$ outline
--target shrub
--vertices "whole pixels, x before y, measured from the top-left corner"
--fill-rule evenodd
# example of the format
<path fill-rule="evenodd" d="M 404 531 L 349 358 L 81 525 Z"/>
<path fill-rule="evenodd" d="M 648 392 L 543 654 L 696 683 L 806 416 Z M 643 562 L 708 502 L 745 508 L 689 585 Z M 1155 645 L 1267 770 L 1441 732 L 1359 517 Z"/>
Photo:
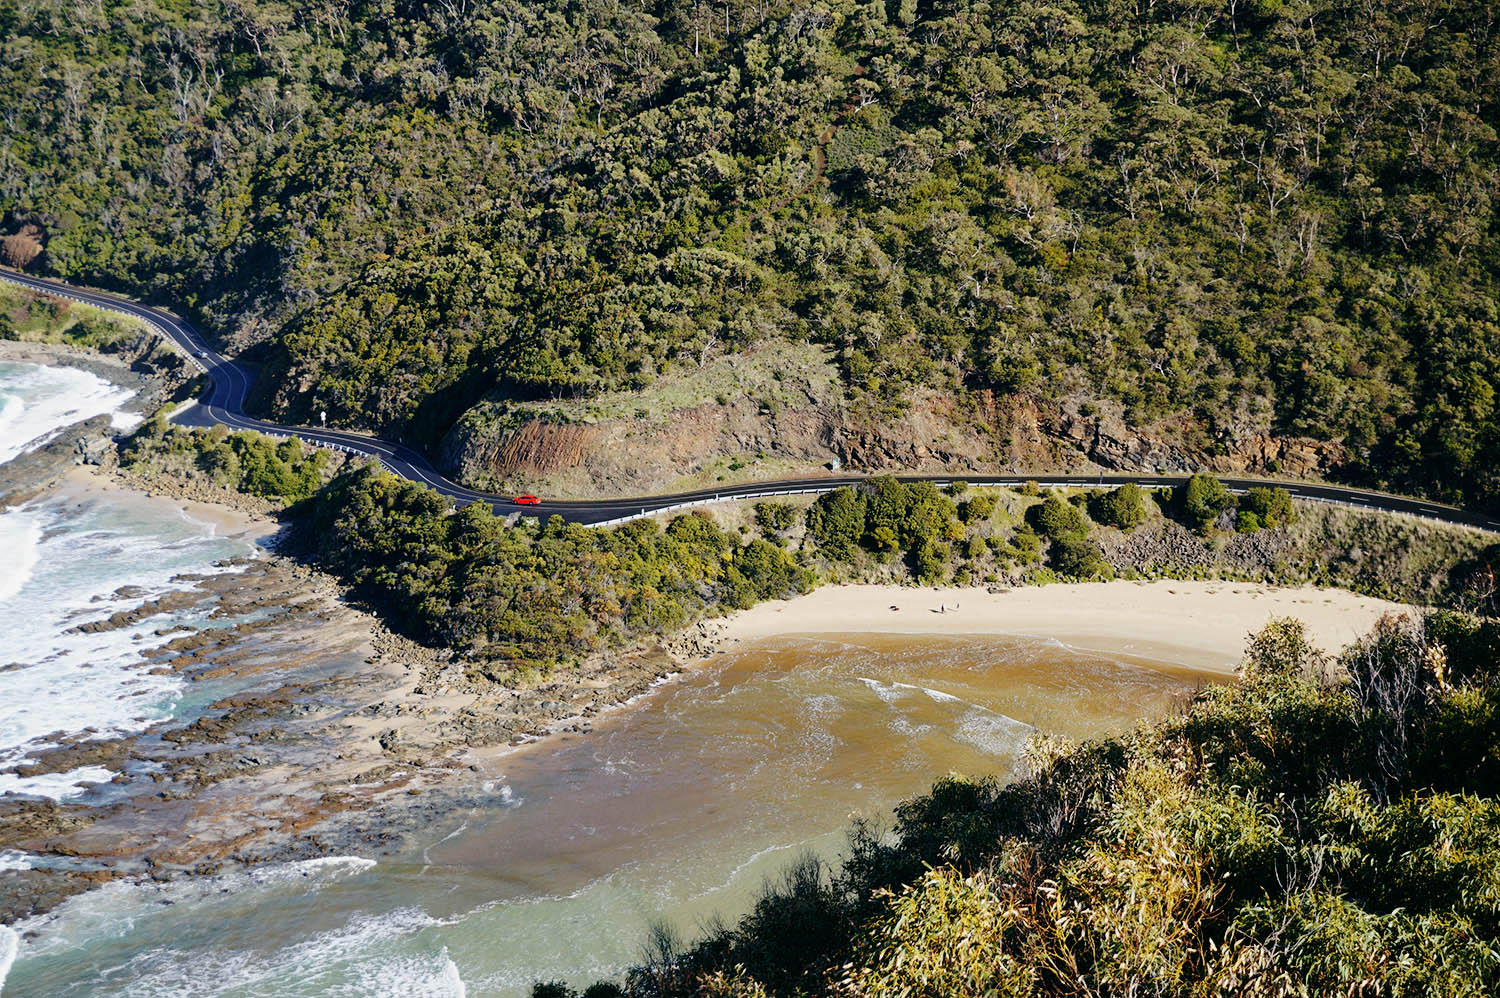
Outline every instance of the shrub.
<path fill-rule="evenodd" d="M 1022 924 L 1022 913 L 999 898 L 999 887 L 983 871 L 966 878 L 951 869 L 930 869 L 920 881 L 889 900 L 887 910 L 871 930 L 867 948 L 839 985 L 837 994 L 852 996 L 951 996 L 955 998 L 1018 998 L 1035 993 L 1036 972 L 1007 948 L 1006 936 Z"/>
<path fill-rule="evenodd" d="M 1321 674 L 1327 665 L 1326 658 L 1308 639 L 1305 626 L 1301 621 L 1291 618 L 1277 618 L 1270 621 L 1251 637 L 1241 668 L 1242 675 L 1248 680 L 1270 677 L 1293 677 Z"/>
<path fill-rule="evenodd" d="M 783 535 L 792 527 L 796 520 L 796 508 L 790 504 L 775 502 L 759 502 L 754 507 L 756 522 L 762 534 L 768 537 Z"/>
<path fill-rule="evenodd" d="M 981 493 L 971 496 L 962 503 L 959 508 L 959 514 L 964 523 L 969 524 L 986 520 L 991 517 L 997 505 L 995 496 Z"/>
<path fill-rule="evenodd" d="M 1290 494 L 1283 488 L 1254 487 L 1238 502 L 1240 512 L 1235 528 L 1249 533 L 1262 527 L 1272 529 L 1283 527 L 1296 521 L 1296 514 Z"/>
<path fill-rule="evenodd" d="M 929 482 L 904 484 L 888 476 L 880 476 L 863 483 L 856 489 L 840 489 L 819 498 L 808 510 L 808 533 L 827 557 L 839 560 L 852 560 L 859 543 L 877 552 L 912 551 L 928 539 L 960 540 L 964 535 L 963 526 L 955 520 L 956 511 L 951 500 Z"/>
<path fill-rule="evenodd" d="M 1042 541 L 1038 534 L 1028 527 L 1016 530 L 1009 542 L 1009 553 L 1023 564 L 1039 560 L 1042 546 Z"/>
<path fill-rule="evenodd" d="M 1233 498 L 1223 484 L 1216 477 L 1205 474 L 1195 474 L 1179 487 L 1176 497 L 1178 507 L 1188 524 L 1201 532 L 1209 529 L 1223 511 L 1235 504 Z"/>
<path fill-rule="evenodd" d="M 0 238 L 0 258 L 7 265 L 19 270 L 24 270 L 42 254 L 44 247 L 42 241 L 42 230 L 34 225 L 26 225 L 18 232 Z"/>
<path fill-rule="evenodd" d="M 1049 553 L 1051 564 L 1059 573 L 1081 579 L 1113 576 L 1113 569 L 1104 559 L 1097 544 L 1082 534 L 1068 534 L 1053 540 Z"/>
<path fill-rule="evenodd" d="M 122 448 L 122 461 L 127 469 L 140 473 L 180 470 L 184 458 L 222 487 L 292 504 L 310 497 L 324 484 L 328 453 L 290 438 L 278 442 L 262 434 L 248 431 L 230 433 L 220 425 L 208 430 L 169 426 L 159 419 L 143 424 Z"/>
<path fill-rule="evenodd" d="M 863 493 L 847 486 L 821 496 L 809 507 L 807 514 L 808 533 L 827 557 L 839 560 L 850 560 L 855 556 L 858 546 L 866 531 L 866 505 Z"/>
<path fill-rule="evenodd" d="M 938 581 L 944 577 L 951 552 L 947 546 L 929 539 L 920 541 L 911 548 L 911 570 L 918 580 L 925 582 Z"/>
<path fill-rule="evenodd" d="M 874 528 L 866 537 L 865 542 L 870 548 L 877 552 L 890 553 L 900 549 L 899 539 L 892 528 L 888 526 L 882 525 Z"/>
<path fill-rule="evenodd" d="M 1134 483 L 1128 483 L 1108 492 L 1095 492 L 1090 495 L 1089 514 L 1096 522 L 1129 531 L 1144 522 L 1148 515 L 1146 507 L 1144 490 Z"/>
<path fill-rule="evenodd" d="M 1041 535 L 1054 540 L 1064 537 L 1085 534 L 1087 530 L 1087 524 L 1081 512 L 1073 505 L 1055 496 L 1049 496 L 1041 503 L 1030 508 L 1027 512 L 1027 522 Z"/>
<path fill-rule="evenodd" d="M 957 539 L 963 536 L 963 531 L 955 521 L 956 511 L 953 502 L 929 482 L 917 482 L 903 486 L 905 493 L 905 505 L 898 532 L 904 547 L 910 547 L 927 537 Z"/>
<path fill-rule="evenodd" d="M 872 532 L 880 526 L 888 527 L 896 536 L 901 537 L 905 529 L 910 498 L 907 486 L 890 476 L 876 476 L 862 484 L 859 489 L 865 499 L 865 524 L 867 532 Z"/>

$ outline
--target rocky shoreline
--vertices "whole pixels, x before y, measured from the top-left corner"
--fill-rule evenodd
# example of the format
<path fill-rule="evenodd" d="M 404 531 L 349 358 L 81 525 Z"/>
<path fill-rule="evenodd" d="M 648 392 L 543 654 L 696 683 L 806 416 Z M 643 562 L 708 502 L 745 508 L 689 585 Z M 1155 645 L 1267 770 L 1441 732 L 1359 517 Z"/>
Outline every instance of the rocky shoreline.
<path fill-rule="evenodd" d="M 263 539 L 263 556 L 224 566 L 216 574 L 178 576 L 167 594 L 142 594 L 139 602 L 102 620 L 81 624 L 82 630 L 145 629 L 155 644 L 143 653 L 143 670 L 237 689 L 194 714 L 124 738 L 68 736 L 6 771 L 27 777 L 100 765 L 120 775 L 77 800 L 0 797 L 0 853 L 20 853 L 31 869 L 0 869 L 0 925 L 44 913 L 74 894 L 116 878 L 168 879 L 212 873 L 232 866 L 340 855 L 391 854 L 416 841 L 448 812 L 500 803 L 486 787 L 498 773 L 499 758 L 554 736 L 585 736 L 603 713 L 637 698 L 682 666 L 696 648 L 692 633 L 664 648 L 607 653 L 528 687 L 497 685 L 478 665 L 391 633 L 378 619 L 350 604 L 337 581 L 275 549 L 274 503 L 170 475 L 143 480 L 118 469 L 108 416 L 66 428 L 49 444 L 0 467 L 0 507 L 53 498 L 84 501 L 111 494 L 116 501 L 165 502 Z M 67 348 L 23 344 L 0 355 L 12 360 L 92 363 Z M 154 619 L 184 607 L 207 611 L 208 626 L 151 626 Z M 90 370 L 139 391 L 144 384 L 123 365 L 95 359 Z M 131 406 L 148 413 L 174 389 L 156 381 Z"/>
<path fill-rule="evenodd" d="M 140 337 L 117 353 L 105 354 L 73 345 L 22 341 L 0 340 L 0 361 L 66 366 L 83 370 L 135 393 L 123 409 L 146 416 L 166 404 L 187 398 L 185 392 L 192 379 L 186 362 L 149 333 L 142 332 Z"/>
<path fill-rule="evenodd" d="M 167 878 L 216 872 L 228 865 L 396 852 L 448 811 L 491 804 L 484 785 L 496 775 L 499 757 L 558 733 L 586 735 L 602 712 L 640 696 L 682 664 L 662 650 L 601 655 L 569 673 L 524 689 L 501 688 L 465 661 L 394 635 L 371 616 L 348 605 L 333 579 L 274 552 L 206 578 L 179 577 L 182 589 L 143 602 L 84 628 L 149 627 L 152 617 L 188 606 L 211 606 L 210 618 L 224 624 L 198 630 L 170 627 L 151 632 L 161 643 L 144 654 L 147 671 L 177 673 L 195 683 L 230 681 L 250 687 L 212 703 L 193 720 L 164 722 L 136 736 L 108 739 L 68 738 L 11 770 L 24 777 L 99 765 L 121 774 L 106 788 L 73 803 L 11 797 L 0 801 L 0 849 L 23 853 L 34 869 L 0 872 L 0 924 L 43 913 L 70 895 L 117 877 Z"/>

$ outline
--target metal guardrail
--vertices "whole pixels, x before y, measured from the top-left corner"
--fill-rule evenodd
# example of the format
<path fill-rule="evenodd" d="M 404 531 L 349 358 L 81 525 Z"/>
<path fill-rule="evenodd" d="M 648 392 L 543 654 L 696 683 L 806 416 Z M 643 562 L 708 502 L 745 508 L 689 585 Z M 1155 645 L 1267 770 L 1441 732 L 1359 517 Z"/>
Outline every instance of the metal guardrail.
<path fill-rule="evenodd" d="M 826 493 L 850 486 L 846 483 L 779 491 L 719 495 L 655 508 L 644 508 L 639 512 L 589 524 L 592 527 L 604 528 L 617 526 L 650 516 L 725 502 L 745 501 L 783 496 Z M 1299 502 L 1315 502 L 1354 510 L 1375 511 L 1387 515 L 1404 516 L 1436 524 L 1483 531 L 1482 527 L 1454 523 L 1439 518 L 1406 511 L 1375 508 L 1366 503 L 1339 500 L 1320 496 L 1292 496 L 1293 500 Z M 969 488 L 1015 488 L 1027 484 L 1028 478 L 967 482 Z M 1248 494 L 1249 488 L 1225 488 L 1229 493 L 1240 495 Z M 931 483 L 940 487 L 951 484 L 951 480 L 930 479 Z M 1045 488 L 1089 487 L 1082 483 L 1072 486 L 1041 486 Z"/>
<path fill-rule="evenodd" d="M 39 294 L 44 294 L 50 297 L 61 298 L 114 314 L 122 315 L 140 322 L 155 332 L 157 336 L 165 340 L 170 348 L 184 356 L 192 366 L 196 367 L 200 373 L 207 373 L 210 368 L 191 352 L 183 349 L 172 336 L 169 330 L 158 321 L 148 316 L 139 314 L 128 309 L 85 299 L 74 294 L 50 288 L 40 290 L 4 271 L 0 271 L 0 279 Z"/>
<path fill-rule="evenodd" d="M 1 269 L 0 279 L 38 293 L 61 298 L 141 321 L 204 374 L 210 370 L 194 352 L 183 348 L 163 324 L 150 316 L 108 303 L 88 300 L 53 286 L 41 289 Z M 848 486 L 831 484 L 765 492 L 721 494 L 660 507 L 643 507 L 640 511 L 591 524 L 597 527 L 617 526 L 643 517 L 726 502 L 805 494 L 821 494 Z M 372 459 L 388 472 L 404 477 L 381 456 L 348 445 L 308 438 L 297 433 L 257 428 L 252 431 L 283 438 L 296 438 L 310 444 Z M 1370 503 L 1299 494 L 1295 499 L 1354 509 L 1378 509 L 1383 513 L 1407 516 L 1430 522 L 1461 526 L 1465 525 L 1418 513 L 1372 507 Z M 970 487 L 1015 488 L 1030 481 L 1025 475 L 967 482 Z M 951 484 L 952 478 L 926 479 L 939 487 Z M 1227 491 L 1241 495 L 1248 493 L 1248 488 L 1227 487 Z M 489 501 L 494 505 L 494 500 L 463 499 L 462 504 L 478 501 Z M 1471 529 L 1486 530 L 1483 526 L 1467 525 Z M 1075 487 L 1087 487 L 1086 483 L 1079 482 Z"/>

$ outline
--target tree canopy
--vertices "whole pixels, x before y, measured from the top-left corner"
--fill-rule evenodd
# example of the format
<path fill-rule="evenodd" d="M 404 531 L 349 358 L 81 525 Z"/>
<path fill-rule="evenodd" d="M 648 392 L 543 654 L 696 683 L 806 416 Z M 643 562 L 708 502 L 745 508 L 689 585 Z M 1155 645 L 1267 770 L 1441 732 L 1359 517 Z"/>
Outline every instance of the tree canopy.
<path fill-rule="evenodd" d="M 1500 497 L 1500 251 L 1495 237 L 1500 38 L 1485 0 L 1257 3 L 774 1 L 359 3 L 0 0 L 0 209 L 9 233 L 44 245 L 32 267 L 185 302 L 238 343 L 265 342 L 273 384 L 265 405 L 288 418 L 326 408 L 332 420 L 431 441 L 486 392 L 555 396 L 644 383 L 669 366 L 780 335 L 833 346 L 858 414 L 897 414 L 916 385 L 948 391 L 1114 400 L 1134 426 L 1174 420 L 1205 454 L 1269 432 L 1340 442 L 1348 476 L 1483 506 Z"/>

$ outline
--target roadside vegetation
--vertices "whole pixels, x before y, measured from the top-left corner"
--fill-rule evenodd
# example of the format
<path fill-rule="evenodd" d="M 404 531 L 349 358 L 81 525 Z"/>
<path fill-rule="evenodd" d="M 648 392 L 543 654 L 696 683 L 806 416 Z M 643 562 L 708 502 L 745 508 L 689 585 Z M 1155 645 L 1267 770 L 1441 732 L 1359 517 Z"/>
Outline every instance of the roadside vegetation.
<path fill-rule="evenodd" d="M 445 496 L 367 465 L 345 465 L 341 455 L 256 433 L 174 427 L 158 419 L 145 424 L 120 446 L 121 470 L 147 483 L 258 495 L 295 526 L 302 552 L 335 575 L 394 628 L 427 645 L 454 649 L 495 681 L 524 682 L 602 651 L 649 644 L 700 620 L 833 583 L 1012 586 L 1112 579 L 1218 579 L 1286 585 L 1317 584 L 1417 604 L 1465 607 L 1488 605 L 1488 575 L 1500 567 L 1500 546 L 1488 534 L 1404 517 L 1293 501 L 1283 490 L 1266 487 L 1236 498 L 1211 476 L 1196 476 L 1177 488 L 979 489 L 877 477 L 803 501 L 768 501 L 696 510 L 602 529 L 493 511 L 484 503 L 455 510 Z"/>
<path fill-rule="evenodd" d="M 1499 243 L 1494 238 L 1500 181 L 1500 41 L 1489 0 L 1215 4 L 1065 0 L 1045 5 L 984 0 L 572 4 L 510 0 L 397 5 L 216 2 L 0 1 L 0 255 L 15 265 L 178 301 L 237 345 L 260 343 L 277 389 L 269 408 L 293 420 L 326 409 L 332 420 L 432 444 L 480 400 L 579 398 L 649 385 L 658 375 L 779 338 L 831 351 L 854 424 L 900 419 L 916 387 L 951 393 L 957 413 L 1096 402 L 1137 428 L 1169 427 L 1191 455 L 1250 454 L 1264 434 L 1316 439 L 1337 450 L 1343 475 L 1480 508 L 1500 503 Z"/>
<path fill-rule="evenodd" d="M 429 488 L 365 468 L 337 479 L 311 501 L 304 527 L 313 556 L 398 628 L 428 644 L 454 648 L 477 659 L 476 667 L 502 682 L 523 680 L 596 651 L 670 633 L 696 618 L 806 591 L 813 578 L 786 550 L 765 540 L 720 531 L 709 516 L 687 515 L 674 518 L 664 529 L 655 519 L 642 519 L 607 531 L 564 523 L 560 518 L 509 525 L 481 503 L 450 512 L 447 501 Z"/>
<path fill-rule="evenodd" d="M 87 305 L 30 293 L 14 285 L 0 282 L 0 340 L 64 344 L 113 353 L 125 346 L 135 344 L 146 331 L 141 324 Z"/>
<path fill-rule="evenodd" d="M 987 998 L 1137 994 L 1176 996 L 1417 995 L 1479 998 L 1500 991 L 1500 781 L 1492 749 L 1500 735 L 1500 630 L 1496 621 L 1443 612 L 1416 619 L 1387 619 L 1331 662 L 1310 648 L 1297 621 L 1275 620 L 1250 640 L 1239 684 L 1204 688 L 1176 716 L 1117 738 L 1074 746 L 1043 737 L 1032 744 L 1019 779 L 947 777 L 897 808 L 892 830 L 856 825 L 841 866 L 805 859 L 768 887 L 745 917 L 687 944 L 664 929 L 655 935 L 644 962 L 620 984 L 601 982 L 583 993 L 592 998 L 758 998 L 823 995 L 875 998 Z M 578 998 L 562 984 L 543 984 L 535 998 Z"/>
<path fill-rule="evenodd" d="M 159 418 L 146 422 L 121 446 L 120 465 L 123 471 L 144 480 L 159 482 L 169 478 L 180 484 L 200 484 L 229 492 L 241 492 L 285 504 L 307 499 L 324 486 L 331 476 L 329 453 L 292 438 L 277 441 L 258 432 L 233 432 L 221 425 L 206 429 L 171 426 Z"/>
<path fill-rule="evenodd" d="M 1006 586 L 1115 578 L 1225 578 L 1288 584 L 1319 582 L 1417 602 L 1473 602 L 1474 586 L 1500 554 L 1480 533 L 1368 514 L 1314 508 L 1290 525 L 1252 528 L 1229 502 L 1213 524 L 1191 530 L 1172 516 L 1193 486 L 1153 497 L 1134 487 L 1043 495 L 1041 490 L 950 490 L 880 478 L 822 495 L 809 504 L 758 502 L 737 527 L 723 527 L 711 512 L 701 510 L 601 529 L 523 516 L 499 517 L 484 503 L 457 509 L 432 490 L 367 467 L 341 474 L 287 514 L 300 526 L 307 552 L 404 633 L 427 644 L 455 649 L 493 679 L 518 682 L 575 663 L 595 652 L 653 642 L 697 620 L 804 592 L 827 581 Z M 1092 506 L 1135 525 L 1127 530 L 1094 523 L 1084 511 Z M 1297 510 L 1273 495 L 1261 502 L 1282 509 L 1278 516 L 1297 517 Z M 1369 546 L 1356 555 L 1321 545 L 1358 542 Z M 207 443 L 208 437 L 197 435 L 174 443 Z"/>

